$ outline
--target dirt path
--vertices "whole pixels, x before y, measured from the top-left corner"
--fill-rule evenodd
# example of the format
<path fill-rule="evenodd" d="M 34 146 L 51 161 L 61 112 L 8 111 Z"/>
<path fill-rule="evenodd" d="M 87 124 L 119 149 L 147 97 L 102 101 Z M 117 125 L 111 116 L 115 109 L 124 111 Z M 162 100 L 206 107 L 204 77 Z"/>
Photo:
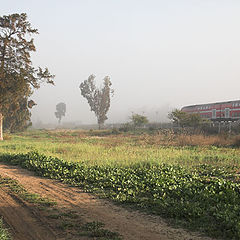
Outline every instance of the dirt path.
<path fill-rule="evenodd" d="M 36 176 L 33 173 L 15 166 L 11 166 L 0 163 L 0 175 L 15 179 L 29 191 L 35 193 L 39 194 L 43 197 L 47 197 L 56 202 L 59 207 L 78 213 L 85 222 L 94 221 L 104 222 L 105 228 L 111 231 L 120 233 L 125 240 L 196 240 L 210 240 L 210 238 L 202 237 L 195 233 L 190 233 L 181 229 L 175 229 L 169 226 L 160 217 L 147 215 L 136 211 L 129 211 L 123 208 L 116 206 L 105 200 L 99 199 L 90 194 L 85 193 L 80 189 L 63 184 L 58 181 L 46 179 Z M 36 212 L 36 210 L 0 189 L 0 214 L 11 228 L 14 235 L 14 239 L 21 240 L 40 240 L 63 239 L 67 239 L 67 236 L 63 237 L 47 218 Z M 88 239 L 85 237 L 78 237 L 77 239 Z"/>

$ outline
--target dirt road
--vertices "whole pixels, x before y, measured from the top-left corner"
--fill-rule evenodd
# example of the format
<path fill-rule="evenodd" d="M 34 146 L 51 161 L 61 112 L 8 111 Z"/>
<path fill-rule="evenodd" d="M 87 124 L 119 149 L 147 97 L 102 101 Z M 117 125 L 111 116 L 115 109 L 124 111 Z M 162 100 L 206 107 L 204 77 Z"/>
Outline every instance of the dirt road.
<path fill-rule="evenodd" d="M 113 232 L 117 232 L 126 240 L 194 240 L 210 240 L 210 238 L 202 237 L 198 234 L 194 233 L 190 233 L 181 229 L 176 229 L 167 225 L 165 221 L 159 217 L 155 216 L 150 216 L 146 214 L 135 211 L 130 211 L 115 205 L 105 200 L 99 199 L 90 194 L 84 193 L 81 189 L 69 186 L 58 181 L 51 180 L 36 176 L 33 173 L 15 166 L 11 166 L 0 163 L 0 175 L 9 178 L 15 179 L 29 191 L 51 199 L 51 200 L 56 201 L 59 208 L 74 212 L 81 216 L 81 222 L 87 222 L 98 221 L 105 224 L 105 228 Z M 53 220 L 31 205 L 14 196 L 0 188 L 0 212 L 11 231 L 15 240 L 40 240 L 63 239 L 89 239 L 89 237 L 71 235 L 68 230 L 64 231 L 56 227 Z"/>

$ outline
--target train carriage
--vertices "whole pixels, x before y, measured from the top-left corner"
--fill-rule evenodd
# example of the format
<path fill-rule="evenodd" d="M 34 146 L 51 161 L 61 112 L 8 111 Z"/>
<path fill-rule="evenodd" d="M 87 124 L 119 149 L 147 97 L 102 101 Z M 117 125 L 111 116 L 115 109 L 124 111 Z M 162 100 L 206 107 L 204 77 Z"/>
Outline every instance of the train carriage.
<path fill-rule="evenodd" d="M 235 100 L 237 101 L 230 101 L 213 103 L 197 105 L 184 106 L 181 110 L 182 111 L 188 113 L 196 113 L 200 115 L 201 117 L 214 121 L 235 121 L 240 120 L 240 100 Z"/>

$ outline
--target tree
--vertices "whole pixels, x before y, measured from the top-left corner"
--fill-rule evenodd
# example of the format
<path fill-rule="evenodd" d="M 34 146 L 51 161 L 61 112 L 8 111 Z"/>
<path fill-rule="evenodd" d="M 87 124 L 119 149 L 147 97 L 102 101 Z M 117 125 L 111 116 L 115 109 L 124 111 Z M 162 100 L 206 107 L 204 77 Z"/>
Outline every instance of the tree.
<path fill-rule="evenodd" d="M 60 124 L 62 117 L 65 116 L 66 110 L 66 104 L 61 102 L 62 103 L 58 103 L 56 106 L 56 110 L 55 115 L 57 119 L 58 117 L 58 123 Z"/>
<path fill-rule="evenodd" d="M 0 17 L 0 140 L 3 140 L 2 131 L 2 122 L 3 118 L 8 112 L 12 105 L 17 105 L 24 99 L 29 97 L 33 92 L 33 90 L 39 88 L 42 82 L 54 84 L 53 80 L 54 76 L 50 74 L 47 68 L 43 69 L 39 67 L 35 68 L 33 67 L 30 53 L 36 51 L 33 38 L 31 38 L 31 35 L 38 34 L 38 30 L 31 27 L 31 25 L 27 20 L 27 16 L 25 13 L 17 14 L 17 13 Z"/>
<path fill-rule="evenodd" d="M 11 132 L 22 131 L 26 129 L 28 127 L 32 125 L 31 120 L 31 114 L 29 109 L 36 105 L 34 101 L 33 100 L 27 101 L 29 100 L 25 97 L 20 100 L 20 101 L 9 106 L 9 110 L 5 115 L 3 124 L 3 128 L 4 130 L 8 130 Z"/>
<path fill-rule="evenodd" d="M 134 128 L 143 126 L 143 125 L 148 123 L 148 120 L 146 116 L 138 114 L 132 114 L 132 116 L 130 118 L 134 126 Z"/>
<path fill-rule="evenodd" d="M 176 109 L 169 113 L 168 115 L 169 119 L 170 119 L 177 125 L 183 127 L 195 127 L 207 122 L 207 120 L 202 118 L 199 114 L 195 113 L 187 113 L 177 109 Z"/>
<path fill-rule="evenodd" d="M 95 81 L 95 77 L 94 75 L 90 75 L 87 80 L 83 81 L 79 86 L 81 93 L 82 96 L 87 99 L 89 105 L 92 112 L 93 111 L 94 112 L 96 117 L 97 117 L 97 121 L 100 129 L 104 122 L 108 119 L 106 115 L 110 107 L 110 99 L 113 94 L 114 90 L 110 88 L 112 84 L 110 80 L 110 77 L 106 76 L 103 80 L 103 87 L 97 88 Z"/>

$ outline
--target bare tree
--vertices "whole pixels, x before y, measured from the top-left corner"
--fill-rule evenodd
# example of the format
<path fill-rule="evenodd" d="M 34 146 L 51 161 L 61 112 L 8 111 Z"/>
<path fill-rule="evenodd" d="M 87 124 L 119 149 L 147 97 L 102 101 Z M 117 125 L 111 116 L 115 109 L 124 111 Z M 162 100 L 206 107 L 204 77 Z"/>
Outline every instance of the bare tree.
<path fill-rule="evenodd" d="M 110 77 L 106 76 L 103 80 L 103 86 L 99 88 L 97 88 L 95 81 L 95 77 L 94 75 L 90 75 L 87 80 L 86 80 L 81 83 L 79 87 L 81 91 L 81 95 L 85 98 L 86 98 L 91 109 L 95 114 L 97 118 L 99 128 L 100 130 L 104 123 L 108 118 L 107 117 L 107 113 L 110 107 L 110 100 L 113 95 L 114 90 L 110 88 L 112 84 L 110 80 Z"/>

